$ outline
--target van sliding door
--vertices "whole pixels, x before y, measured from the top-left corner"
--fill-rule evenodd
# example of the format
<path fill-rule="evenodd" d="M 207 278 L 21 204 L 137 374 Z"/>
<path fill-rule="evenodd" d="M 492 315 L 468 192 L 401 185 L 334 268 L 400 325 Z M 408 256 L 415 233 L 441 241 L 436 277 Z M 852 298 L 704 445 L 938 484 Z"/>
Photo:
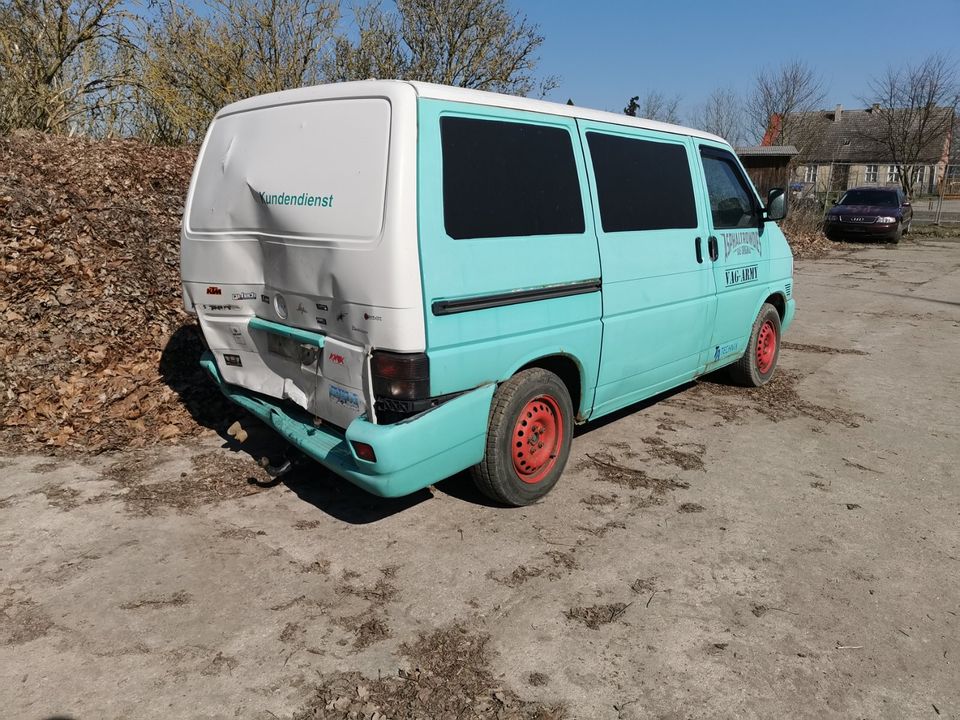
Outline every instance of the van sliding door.
<path fill-rule="evenodd" d="M 698 212 L 693 181 L 696 168 L 688 138 L 631 127 L 582 121 L 578 122 L 588 160 L 603 279 L 603 341 L 594 412 L 599 415 L 651 396 L 695 376 L 701 368 L 700 357 L 710 341 L 716 301 L 713 273 L 707 260 L 705 214 Z"/>

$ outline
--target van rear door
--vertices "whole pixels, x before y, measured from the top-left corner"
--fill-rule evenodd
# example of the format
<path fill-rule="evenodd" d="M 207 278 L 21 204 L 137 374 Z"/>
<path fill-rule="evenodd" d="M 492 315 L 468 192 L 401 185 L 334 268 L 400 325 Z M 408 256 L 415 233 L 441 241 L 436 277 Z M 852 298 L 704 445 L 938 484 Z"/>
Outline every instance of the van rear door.
<path fill-rule="evenodd" d="M 198 160 L 186 206 L 182 244 L 182 269 L 186 302 L 195 310 L 226 381 L 277 398 L 288 399 L 324 419 L 343 427 L 373 404 L 364 372 L 373 346 L 401 352 L 423 351 L 425 344 L 416 239 L 415 191 L 416 95 L 405 83 L 349 83 L 298 90 L 255 98 L 224 109 L 213 122 Z M 308 336 L 306 343 L 286 329 L 305 330 L 322 340 L 322 353 L 311 350 L 317 343 Z"/>

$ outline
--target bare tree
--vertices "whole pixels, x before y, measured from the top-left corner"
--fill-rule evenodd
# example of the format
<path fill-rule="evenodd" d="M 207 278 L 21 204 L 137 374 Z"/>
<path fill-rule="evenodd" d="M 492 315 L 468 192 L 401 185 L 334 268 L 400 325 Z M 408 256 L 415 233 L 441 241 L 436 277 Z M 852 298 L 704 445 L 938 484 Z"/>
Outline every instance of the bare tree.
<path fill-rule="evenodd" d="M 940 161 L 948 152 L 948 142 L 952 135 L 960 94 L 960 78 L 956 64 L 941 55 L 933 55 L 920 62 L 900 67 L 889 67 L 884 74 L 870 81 L 870 95 L 860 99 L 864 103 L 872 106 L 877 121 L 860 132 L 864 137 L 880 146 L 887 152 L 899 171 L 899 180 L 905 192 L 909 193 L 918 167 Z"/>
<path fill-rule="evenodd" d="M 217 110 L 230 102 L 254 95 L 313 84 L 321 80 L 322 56 L 330 49 L 339 15 L 337 2 L 325 0 L 205 0 L 200 11 L 178 0 L 161 0 L 155 19 L 145 23 L 142 77 L 137 94 L 142 108 L 139 132 L 159 142 L 195 141 L 200 138 Z"/>
<path fill-rule="evenodd" d="M 20 127 L 56 132 L 83 131 L 106 135 L 117 129 L 121 106 L 130 103 L 125 88 L 132 79 L 133 49 L 129 26 L 130 18 L 121 0 L 4 0 L 0 5 L 0 131 Z"/>
<path fill-rule="evenodd" d="M 526 95 L 537 91 L 541 96 L 558 85 L 554 77 L 539 78 L 535 73 L 538 60 L 536 53 L 544 40 L 537 26 L 530 23 L 524 15 L 510 12 L 504 0 L 395 0 L 393 8 L 385 9 L 382 2 L 376 1 L 356 11 L 355 17 L 359 38 L 355 41 L 344 36 L 338 38 L 328 73 L 332 80 L 364 79 L 369 77 L 413 79 L 462 87 Z"/>
<path fill-rule="evenodd" d="M 733 88 L 718 88 L 713 91 L 704 104 L 700 105 L 694 112 L 691 118 L 691 125 L 705 131 L 722 137 L 732 144 L 739 144 L 744 138 L 744 103 Z"/>
<path fill-rule="evenodd" d="M 825 91 L 822 79 L 810 67 L 800 60 L 792 60 L 771 73 L 764 69 L 756 76 L 754 88 L 747 100 L 746 109 L 752 132 L 758 141 L 763 139 L 770 144 L 795 144 L 802 155 L 808 141 L 815 121 L 811 113 L 819 107 L 825 98 Z"/>
<path fill-rule="evenodd" d="M 642 98 L 638 95 L 631 97 L 623 111 L 626 115 L 677 124 L 680 122 L 679 115 L 679 106 L 682 98 L 678 95 L 669 96 L 658 90 L 650 90 Z"/>

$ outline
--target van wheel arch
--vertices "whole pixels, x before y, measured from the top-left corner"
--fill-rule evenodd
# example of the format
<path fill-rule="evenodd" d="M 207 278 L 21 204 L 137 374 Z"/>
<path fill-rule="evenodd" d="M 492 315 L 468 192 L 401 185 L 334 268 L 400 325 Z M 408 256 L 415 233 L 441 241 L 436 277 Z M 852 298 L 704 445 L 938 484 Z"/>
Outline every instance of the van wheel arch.
<path fill-rule="evenodd" d="M 786 297 L 781 293 L 774 293 L 765 299 L 761 306 L 764 304 L 771 304 L 777 311 L 781 321 L 784 319 L 786 311 Z"/>
<path fill-rule="evenodd" d="M 577 422 L 581 421 L 583 409 L 581 406 L 583 381 L 583 373 L 579 363 L 572 357 L 568 355 L 558 354 L 539 358 L 529 362 L 516 370 L 515 374 L 531 368 L 541 368 L 556 375 L 565 384 L 576 414 Z"/>

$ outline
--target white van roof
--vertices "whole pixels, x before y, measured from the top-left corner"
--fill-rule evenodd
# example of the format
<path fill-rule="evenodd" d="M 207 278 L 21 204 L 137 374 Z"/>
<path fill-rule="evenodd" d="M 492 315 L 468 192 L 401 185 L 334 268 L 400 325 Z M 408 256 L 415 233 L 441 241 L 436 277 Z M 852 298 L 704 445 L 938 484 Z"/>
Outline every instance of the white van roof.
<path fill-rule="evenodd" d="M 695 137 L 728 144 L 726 140 L 713 134 L 687 127 L 610 112 L 510 95 L 415 81 L 387 80 L 363 80 L 310 86 L 249 98 L 226 106 L 217 113 L 218 117 L 265 106 L 342 97 L 361 97 L 373 94 L 388 96 L 402 88 L 412 87 L 419 97 L 549 114 L 642 128 L 651 130 Z"/>

